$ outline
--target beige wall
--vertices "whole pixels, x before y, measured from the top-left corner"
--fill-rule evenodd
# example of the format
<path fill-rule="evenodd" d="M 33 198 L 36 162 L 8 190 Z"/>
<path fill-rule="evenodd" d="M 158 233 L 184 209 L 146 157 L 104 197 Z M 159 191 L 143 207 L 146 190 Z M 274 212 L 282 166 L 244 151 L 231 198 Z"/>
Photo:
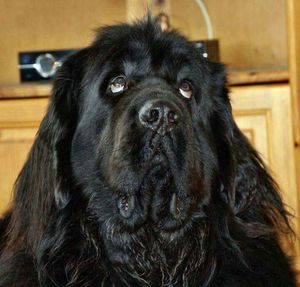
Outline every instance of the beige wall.
<path fill-rule="evenodd" d="M 76 48 L 88 45 L 93 37 L 93 29 L 99 26 L 124 21 L 128 16 L 128 10 L 138 11 L 141 15 L 145 9 L 135 9 L 139 5 L 146 7 L 149 0 L 14 0 L 0 0 L 0 83 L 15 83 L 19 81 L 17 57 L 17 51 L 51 49 Z M 257 69 L 282 69 L 287 68 L 287 62 L 285 0 L 205 0 L 212 19 L 216 35 L 220 40 L 222 61 L 236 68 Z M 200 11 L 193 0 L 165 0 L 164 8 L 168 10 L 171 17 L 171 23 L 182 32 L 193 39 L 201 39 L 206 38 L 205 26 Z"/>
<path fill-rule="evenodd" d="M 216 36 L 220 40 L 222 61 L 237 68 L 274 69 L 278 69 L 287 68 L 287 36 L 285 0 L 206 0 L 207 5 L 213 24 Z M 174 25 L 180 27 L 182 31 L 188 33 L 191 38 L 196 39 L 202 38 L 206 36 L 205 25 L 199 9 L 193 0 L 178 1 L 171 1 L 171 9 L 172 21 Z"/>
<path fill-rule="evenodd" d="M 93 30 L 99 26 L 124 21 L 126 17 L 126 10 L 125 1 L 121 0 L 50 0 L 0 0 L 0 83 L 15 82 L 19 82 L 19 76 L 17 67 L 18 63 L 17 55 L 19 51 L 51 49 L 76 48 L 83 47 L 89 44 L 92 39 L 94 34 Z"/>

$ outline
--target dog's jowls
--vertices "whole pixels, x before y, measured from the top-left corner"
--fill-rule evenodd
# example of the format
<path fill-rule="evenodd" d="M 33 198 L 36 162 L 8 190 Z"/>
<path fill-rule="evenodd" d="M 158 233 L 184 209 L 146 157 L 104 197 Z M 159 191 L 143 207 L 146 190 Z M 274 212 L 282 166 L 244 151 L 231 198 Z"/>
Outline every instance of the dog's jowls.
<path fill-rule="evenodd" d="M 295 286 L 293 273 L 288 259 L 277 242 L 280 231 L 290 232 L 287 215 L 274 183 L 268 174 L 259 157 L 233 121 L 222 65 L 210 62 L 203 58 L 190 42 L 175 32 L 163 32 L 151 18 L 132 25 L 122 24 L 101 29 L 92 45 L 71 56 L 60 69 L 55 79 L 53 93 L 47 113 L 41 125 L 32 149 L 16 183 L 13 205 L 1 222 L 0 287 L 97 286 L 157 286 L 182 287 Z"/>

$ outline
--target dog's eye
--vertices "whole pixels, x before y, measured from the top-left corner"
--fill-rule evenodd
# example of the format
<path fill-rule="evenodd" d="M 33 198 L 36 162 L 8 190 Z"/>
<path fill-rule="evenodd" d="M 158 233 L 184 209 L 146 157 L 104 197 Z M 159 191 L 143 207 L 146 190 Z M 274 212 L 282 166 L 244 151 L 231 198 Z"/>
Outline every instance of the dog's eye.
<path fill-rule="evenodd" d="M 111 80 L 110 87 L 112 93 L 117 93 L 122 91 L 125 90 L 125 89 L 127 85 L 127 80 L 125 76 L 123 75 L 115 77 Z"/>
<path fill-rule="evenodd" d="M 191 84 L 187 81 L 183 81 L 180 83 L 179 90 L 180 94 L 186 98 L 191 98 L 192 94 L 192 88 Z"/>

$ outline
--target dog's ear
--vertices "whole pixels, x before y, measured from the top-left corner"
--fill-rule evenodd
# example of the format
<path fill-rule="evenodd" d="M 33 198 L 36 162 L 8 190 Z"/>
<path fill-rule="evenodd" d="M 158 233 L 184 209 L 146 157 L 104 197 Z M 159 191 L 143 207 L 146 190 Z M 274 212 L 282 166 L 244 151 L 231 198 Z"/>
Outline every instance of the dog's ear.
<path fill-rule="evenodd" d="M 210 120 L 215 139 L 218 161 L 221 186 L 220 190 L 226 195 L 230 208 L 243 229 L 253 236 L 258 236 L 263 233 L 278 230 L 278 228 L 286 233 L 290 231 L 288 219 L 288 215 L 281 199 L 278 187 L 270 175 L 267 169 L 259 155 L 237 126 L 234 120 L 226 83 L 226 75 L 222 66 L 218 64 L 212 64 L 210 68 L 213 79 L 212 87 L 214 102 L 214 107 Z"/>
<path fill-rule="evenodd" d="M 48 173 L 52 176 L 47 186 L 51 186 L 54 190 L 48 192 L 53 193 L 57 209 L 62 209 L 67 205 L 71 197 L 70 191 L 71 177 L 70 156 L 71 140 L 77 123 L 78 111 L 78 106 L 79 84 L 82 78 L 82 62 L 85 49 L 67 58 L 56 74 L 53 85 L 53 94 L 49 104 L 47 113 L 40 127 L 37 138 L 37 144 L 43 145 L 39 149 L 47 148 L 49 156 L 47 165 L 49 169 Z M 39 154 L 37 159 L 41 162 L 45 162 L 45 158 L 43 154 Z"/>
<path fill-rule="evenodd" d="M 67 205 L 71 198 L 70 189 L 70 169 L 70 156 L 71 140 L 76 126 L 78 114 L 78 97 L 79 89 L 78 85 L 81 81 L 81 74 L 79 62 L 78 61 L 79 55 L 75 54 L 68 59 L 58 71 L 53 86 L 53 94 L 46 117 L 40 129 L 39 136 L 41 137 L 50 133 L 51 135 L 50 149 L 53 154 L 53 174 L 55 185 L 54 190 L 55 202 L 58 209 L 62 209 Z"/>
<path fill-rule="evenodd" d="M 39 233 L 46 225 L 50 215 L 56 214 L 56 211 L 65 207 L 69 202 L 71 197 L 69 185 L 70 185 L 70 153 L 71 139 L 76 125 L 78 113 L 78 85 L 81 81 L 81 68 L 82 64 L 79 65 L 84 52 L 79 52 L 68 59 L 59 70 L 54 81 L 53 95 L 50 100 L 47 112 L 41 124 L 26 162 L 19 175 L 14 188 L 14 196 L 10 226 L 11 230 L 11 237 L 12 241 L 28 236 L 33 238 L 28 240 L 34 245 Z"/>

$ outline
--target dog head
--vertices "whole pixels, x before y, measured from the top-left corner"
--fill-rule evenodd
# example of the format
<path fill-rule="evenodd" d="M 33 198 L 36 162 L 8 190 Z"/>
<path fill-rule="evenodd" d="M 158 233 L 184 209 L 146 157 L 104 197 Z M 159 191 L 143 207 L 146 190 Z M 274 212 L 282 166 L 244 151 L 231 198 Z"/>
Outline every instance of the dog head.
<path fill-rule="evenodd" d="M 123 25 L 103 29 L 94 43 L 83 54 L 84 59 L 77 68 L 83 71 L 79 89 L 77 102 L 79 102 L 77 122 L 71 142 L 70 153 L 70 163 L 75 185 L 80 186 L 81 192 L 102 198 L 103 202 L 99 207 L 94 206 L 99 212 L 98 218 L 107 217 L 107 220 L 114 220 L 117 224 L 133 230 L 151 222 L 155 229 L 167 232 L 172 232 L 190 225 L 194 219 L 203 216 L 203 207 L 209 203 L 213 190 L 220 189 L 221 180 L 218 167 L 218 148 L 215 144 L 215 129 L 221 129 L 212 124 L 212 119 L 217 112 L 223 128 L 230 113 L 229 102 L 226 93 L 222 66 L 204 60 L 191 42 L 173 32 L 164 32 L 153 22 L 144 22 L 134 26 Z M 103 187 L 110 191 L 103 196 Z M 68 62 L 75 62 L 72 58 Z"/>

